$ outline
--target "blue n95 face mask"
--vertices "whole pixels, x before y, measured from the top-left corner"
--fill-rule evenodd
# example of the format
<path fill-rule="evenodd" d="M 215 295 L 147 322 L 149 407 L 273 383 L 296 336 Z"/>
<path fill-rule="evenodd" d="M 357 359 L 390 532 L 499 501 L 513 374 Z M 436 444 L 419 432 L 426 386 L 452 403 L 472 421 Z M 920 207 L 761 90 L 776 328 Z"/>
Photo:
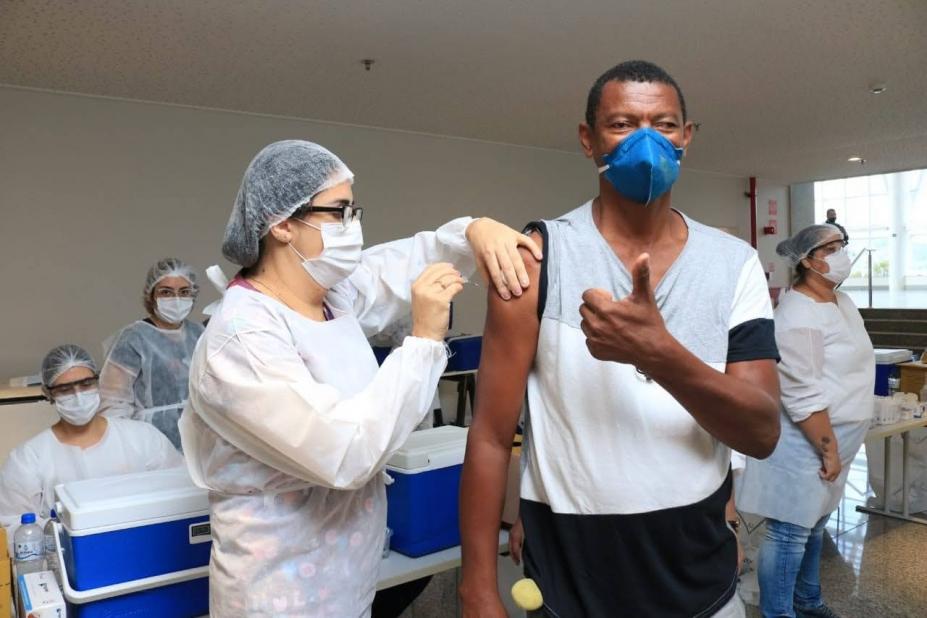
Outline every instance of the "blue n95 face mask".
<path fill-rule="evenodd" d="M 603 164 L 598 171 L 606 177 L 620 194 L 635 202 L 647 205 L 668 191 L 677 179 L 684 149 L 675 147 L 669 140 L 656 130 L 647 127 L 636 130 L 619 144 L 603 160 Z"/>

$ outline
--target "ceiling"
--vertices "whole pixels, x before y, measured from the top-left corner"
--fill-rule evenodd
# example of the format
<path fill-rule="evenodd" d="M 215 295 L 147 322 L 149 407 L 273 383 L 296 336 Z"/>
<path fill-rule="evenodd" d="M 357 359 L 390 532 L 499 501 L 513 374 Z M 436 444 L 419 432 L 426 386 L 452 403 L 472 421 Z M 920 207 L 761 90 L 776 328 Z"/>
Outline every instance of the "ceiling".
<path fill-rule="evenodd" d="M 0 83 L 81 93 L 317 119 L 578 152 L 575 127 L 582 117 L 587 89 L 601 72 L 621 60 L 644 57 L 666 67 L 683 88 L 692 119 L 702 123 L 685 164 L 692 169 L 790 182 L 927 167 L 927 0 L 777 0 L 573 0 L 343 0 L 339 1 L 257 0 L 50 0 L 0 0 Z M 872 95 L 868 87 L 877 81 L 888 85 L 885 94 Z M 863 166 L 846 162 L 854 154 L 867 159 Z M 363 57 L 377 60 L 368 72 L 361 63 Z"/>

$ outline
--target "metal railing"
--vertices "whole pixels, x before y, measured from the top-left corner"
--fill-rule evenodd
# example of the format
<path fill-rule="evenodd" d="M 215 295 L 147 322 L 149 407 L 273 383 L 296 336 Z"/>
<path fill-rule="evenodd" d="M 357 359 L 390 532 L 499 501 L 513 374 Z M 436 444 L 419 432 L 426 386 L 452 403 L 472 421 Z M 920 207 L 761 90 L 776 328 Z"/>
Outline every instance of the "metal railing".
<path fill-rule="evenodd" d="M 863 248 L 853 260 L 851 264 L 851 271 L 852 268 L 864 253 L 868 253 L 868 308 L 873 308 L 873 273 L 872 254 L 875 249 L 867 248 Z"/>

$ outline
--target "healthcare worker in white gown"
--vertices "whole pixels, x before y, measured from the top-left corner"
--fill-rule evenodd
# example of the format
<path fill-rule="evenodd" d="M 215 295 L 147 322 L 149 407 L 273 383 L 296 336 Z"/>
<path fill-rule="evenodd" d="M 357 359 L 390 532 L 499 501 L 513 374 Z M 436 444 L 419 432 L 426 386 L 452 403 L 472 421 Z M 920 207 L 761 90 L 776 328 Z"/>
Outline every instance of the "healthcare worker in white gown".
<path fill-rule="evenodd" d="M 267 145 L 247 167 L 225 234 L 223 255 L 243 268 L 230 284 L 196 349 L 191 364 L 190 399 L 180 421 L 183 447 L 194 482 L 209 489 L 214 543 L 210 567 L 210 613 L 216 617 L 317 616 L 340 618 L 369 615 L 382 552 L 386 513 L 384 465 L 429 410 L 438 379 L 446 365 L 445 336 L 450 302 L 475 266 L 474 254 L 504 297 L 519 293 L 526 274 L 516 248 L 523 244 L 540 256 L 530 239 L 492 220 L 461 218 L 429 232 L 362 251 L 361 209 L 353 203 L 353 174 L 334 154 L 310 142 L 291 140 Z M 412 312 L 413 333 L 379 368 L 366 338 Z"/>
<path fill-rule="evenodd" d="M 765 461 L 749 458 L 736 488 L 738 510 L 766 517 L 766 534 L 758 553 L 757 574 L 760 591 L 760 609 L 764 618 L 838 618 L 823 599 L 820 574 L 824 527 L 841 499 L 853 461 L 869 428 L 874 405 L 874 351 L 860 314 L 850 298 L 837 288 L 851 272 L 851 261 L 846 252 L 844 235 L 838 228 L 827 224 L 808 226 L 777 245 L 777 253 L 797 269 L 797 280 L 775 309 L 775 338 L 782 359 L 779 363 L 781 434 L 775 450 Z"/>
<path fill-rule="evenodd" d="M 97 369 L 92 357 L 81 347 L 69 343 L 52 349 L 43 360 L 41 372 L 44 394 L 55 404 L 60 420 L 12 451 L 0 472 L 0 524 L 9 528 L 8 537 L 12 541 L 12 532 L 19 523 L 21 514 L 28 512 L 36 513 L 38 524 L 43 525 L 55 503 L 55 486 L 65 482 L 183 466 L 183 459 L 166 437 L 149 424 L 127 419 L 106 419 L 101 413 Z"/>

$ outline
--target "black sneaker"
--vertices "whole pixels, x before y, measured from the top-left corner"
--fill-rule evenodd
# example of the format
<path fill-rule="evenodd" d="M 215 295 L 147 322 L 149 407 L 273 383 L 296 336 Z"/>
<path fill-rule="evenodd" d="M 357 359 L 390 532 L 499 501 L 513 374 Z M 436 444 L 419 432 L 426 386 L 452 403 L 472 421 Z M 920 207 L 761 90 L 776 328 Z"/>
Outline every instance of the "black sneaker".
<path fill-rule="evenodd" d="M 804 608 L 794 607 L 796 618 L 839 618 L 841 617 L 825 604 L 820 605 L 822 606 L 811 608 Z"/>

